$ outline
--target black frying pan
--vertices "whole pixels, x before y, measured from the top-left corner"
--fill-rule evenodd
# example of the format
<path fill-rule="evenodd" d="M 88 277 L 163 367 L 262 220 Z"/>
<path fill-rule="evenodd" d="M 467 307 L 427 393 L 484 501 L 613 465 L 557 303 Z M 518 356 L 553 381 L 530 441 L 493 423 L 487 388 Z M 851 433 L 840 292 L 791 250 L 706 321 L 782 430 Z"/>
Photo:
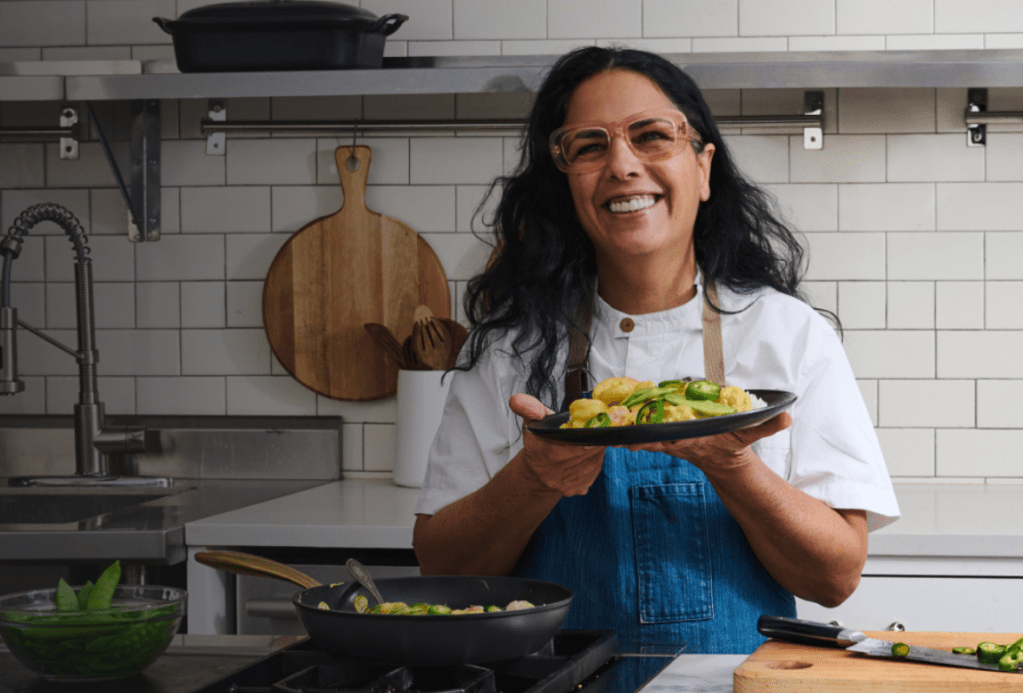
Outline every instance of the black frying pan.
<path fill-rule="evenodd" d="M 535 652 L 546 644 L 560 628 L 566 617 L 574 592 L 567 587 L 532 579 L 505 577 L 435 576 L 379 579 L 375 582 L 385 600 L 394 602 L 444 604 L 454 608 L 463 608 L 473 604 L 505 606 L 513 600 L 526 600 L 537 606 L 526 610 L 456 615 L 389 615 L 358 613 L 352 604 L 357 596 L 364 594 L 372 605 L 376 600 L 357 583 L 325 585 L 285 565 L 256 556 L 236 552 L 210 551 L 196 554 L 196 560 L 206 565 L 231 572 L 288 580 L 306 588 L 296 593 L 292 600 L 304 629 L 318 647 L 333 656 L 412 666 L 436 666 L 467 663 L 476 664 L 516 658 Z"/>

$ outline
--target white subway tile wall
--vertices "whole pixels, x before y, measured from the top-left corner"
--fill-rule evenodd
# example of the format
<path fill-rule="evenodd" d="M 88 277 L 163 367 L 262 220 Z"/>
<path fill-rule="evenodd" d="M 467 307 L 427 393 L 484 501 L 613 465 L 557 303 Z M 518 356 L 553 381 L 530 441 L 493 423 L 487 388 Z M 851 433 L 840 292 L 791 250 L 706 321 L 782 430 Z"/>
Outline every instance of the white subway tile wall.
<path fill-rule="evenodd" d="M 921 481 L 1012 483 L 1023 479 L 1018 453 L 1023 446 L 1023 358 L 1023 134 L 990 128 L 987 148 L 967 148 L 962 119 L 967 89 L 826 89 L 824 149 L 805 150 L 801 135 L 729 129 L 726 140 L 746 173 L 768 190 L 798 232 L 808 252 L 807 294 L 815 305 L 839 314 L 844 326 L 844 343 L 893 476 Z M 94 132 L 81 144 L 79 160 L 61 160 L 56 144 L 0 144 L 0 221 L 4 230 L 29 205 L 50 200 L 73 210 L 88 234 L 94 262 L 100 393 L 110 414 L 335 415 L 343 417 L 343 470 L 346 475 L 387 476 L 394 465 L 395 399 L 347 403 L 318 395 L 298 384 L 273 356 L 262 328 L 262 282 L 271 261 L 292 233 L 343 204 L 334 150 L 351 142 L 333 137 L 232 136 L 225 156 L 208 156 L 198 123 L 209 108 L 204 98 L 161 103 L 161 240 L 135 245 L 126 240 L 126 209 Z M 835 0 L 600 0 L 351 0 L 376 14 L 403 13 L 411 17 L 388 41 L 388 56 L 552 54 L 580 45 L 622 44 L 665 53 L 732 51 L 860 51 L 1023 47 L 1023 4 L 1015 0 Z M 360 138 L 372 151 L 366 203 L 420 231 L 444 263 L 458 320 L 466 283 L 489 257 L 490 248 L 472 232 L 493 214 L 494 199 L 477 215 L 492 178 L 513 169 L 520 155 L 517 137 Z M 154 15 L 172 18 L 211 0 L 0 0 L 0 60 L 172 59 L 171 39 L 152 22 Z M 519 117 L 528 109 L 531 95 L 508 94 L 227 99 L 231 120 L 387 118 Z M 21 318 L 67 344 L 75 344 L 72 251 L 60 228 L 46 221 L 30 231 L 13 271 L 12 298 Z M 19 370 L 27 391 L 0 399 L 0 413 L 70 413 L 78 388 L 73 358 L 25 332 L 20 335 Z M 799 112 L 803 90 L 720 90 L 706 95 L 718 115 Z M 128 105 L 95 103 L 122 171 L 128 165 Z M 57 103 L 0 103 L 0 127 L 53 121 Z M 1022 87 L 989 90 L 991 110 L 1023 110 Z"/>

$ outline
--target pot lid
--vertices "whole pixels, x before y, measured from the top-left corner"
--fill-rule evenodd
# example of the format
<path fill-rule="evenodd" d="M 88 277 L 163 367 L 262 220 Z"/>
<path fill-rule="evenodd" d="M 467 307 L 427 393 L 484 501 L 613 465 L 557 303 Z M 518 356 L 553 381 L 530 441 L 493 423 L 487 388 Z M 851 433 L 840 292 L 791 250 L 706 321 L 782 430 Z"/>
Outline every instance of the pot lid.
<path fill-rule="evenodd" d="M 327 21 L 335 23 L 339 21 L 356 25 L 370 24 L 378 19 L 377 15 L 363 8 L 341 3 L 321 0 L 250 0 L 243 2 L 235 2 L 212 4 L 194 8 L 183 13 L 176 21 L 186 24 L 232 23 L 237 24 L 260 23 L 318 22 Z"/>

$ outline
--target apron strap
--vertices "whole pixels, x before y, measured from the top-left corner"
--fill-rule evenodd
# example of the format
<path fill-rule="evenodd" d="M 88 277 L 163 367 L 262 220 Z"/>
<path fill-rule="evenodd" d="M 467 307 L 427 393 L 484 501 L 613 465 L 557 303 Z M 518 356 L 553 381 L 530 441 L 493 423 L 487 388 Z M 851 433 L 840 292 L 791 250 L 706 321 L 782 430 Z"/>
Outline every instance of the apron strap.
<path fill-rule="evenodd" d="M 706 283 L 707 300 L 704 301 L 703 310 L 703 337 L 705 372 L 705 377 L 713 382 L 722 386 L 726 385 L 725 378 L 721 324 L 721 314 L 712 308 L 710 304 L 719 305 L 715 282 L 711 280 Z"/>
<path fill-rule="evenodd" d="M 593 304 L 593 293 L 587 293 L 580 302 L 577 307 L 574 319 L 576 325 L 570 329 L 568 364 L 565 379 L 565 397 L 562 410 L 567 410 L 571 402 L 582 397 L 582 393 L 590 389 L 587 371 L 589 348 L 589 334 L 592 320 Z"/>
<path fill-rule="evenodd" d="M 575 400 L 581 398 L 582 393 L 589 389 L 587 370 L 589 347 L 589 333 L 592 321 L 593 301 L 592 294 L 587 294 L 576 308 L 575 325 L 570 331 L 568 365 L 565 377 L 565 396 L 562 411 L 567 410 L 570 403 Z M 712 279 L 706 283 L 705 288 L 709 300 L 705 300 L 703 306 L 703 339 L 705 370 L 705 378 L 723 386 L 725 385 L 723 351 L 720 314 L 711 307 L 709 303 L 718 304 L 718 298 L 715 284 Z"/>

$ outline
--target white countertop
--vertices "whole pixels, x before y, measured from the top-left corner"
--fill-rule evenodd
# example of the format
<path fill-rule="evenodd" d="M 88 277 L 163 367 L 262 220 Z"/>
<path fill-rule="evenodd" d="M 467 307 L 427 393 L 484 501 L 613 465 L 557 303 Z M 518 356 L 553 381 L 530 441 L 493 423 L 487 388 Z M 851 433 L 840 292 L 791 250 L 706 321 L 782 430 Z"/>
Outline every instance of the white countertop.
<path fill-rule="evenodd" d="M 420 489 L 395 486 L 390 480 L 374 479 L 355 479 L 330 482 L 317 487 L 272 500 L 189 523 L 185 527 L 185 543 L 191 546 L 273 546 L 411 549 L 415 505 Z"/>
<path fill-rule="evenodd" d="M 641 688 L 639 693 L 732 693 L 734 689 L 733 671 L 746 659 L 748 655 L 688 655 L 682 654 L 674 660 L 663 670 Z"/>
<path fill-rule="evenodd" d="M 419 489 L 400 487 L 385 479 L 345 479 L 187 524 L 185 542 L 192 546 L 274 546 L 411 549 L 414 509 Z M 895 489 L 903 516 L 898 521 L 870 535 L 870 558 L 883 560 L 901 557 L 942 557 L 1019 560 L 1023 555 L 1023 485 L 896 484 Z"/>

